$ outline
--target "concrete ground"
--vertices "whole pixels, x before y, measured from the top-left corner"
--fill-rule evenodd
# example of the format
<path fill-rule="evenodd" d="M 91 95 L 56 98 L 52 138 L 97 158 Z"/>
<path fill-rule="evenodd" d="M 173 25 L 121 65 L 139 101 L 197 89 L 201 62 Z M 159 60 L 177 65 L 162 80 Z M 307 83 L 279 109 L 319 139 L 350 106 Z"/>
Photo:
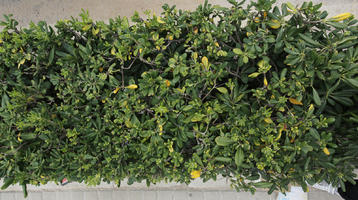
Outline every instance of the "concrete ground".
<path fill-rule="evenodd" d="M 232 191 L 226 182 L 222 180 L 215 182 L 211 182 L 203 184 L 197 181 L 190 185 L 186 186 L 175 184 L 165 184 L 148 188 L 142 184 L 131 186 L 124 186 L 119 189 L 112 184 L 102 184 L 96 187 L 87 187 L 83 184 L 71 183 L 65 186 L 58 186 L 51 184 L 39 187 L 29 187 L 29 200 L 132 200 L 235 200 L 272 200 L 276 199 L 277 193 L 269 196 L 265 191 L 259 191 L 254 195 L 244 192 L 239 192 Z M 0 14 L 14 14 L 14 16 L 19 22 L 21 26 L 27 26 L 30 21 L 36 22 L 44 20 L 53 25 L 58 20 L 78 16 L 82 8 L 89 11 L 91 17 L 96 20 L 102 20 L 106 21 L 119 15 L 124 16 L 131 16 L 136 10 L 142 14 L 147 9 L 152 10 L 157 13 L 161 13 L 161 6 L 165 3 L 172 5 L 176 4 L 179 9 L 193 9 L 204 2 L 204 0 L 100 0 L 11 0 L 0 0 Z M 315 3 L 324 2 L 323 9 L 328 11 L 331 16 L 346 12 L 350 12 L 358 16 L 358 0 L 343 0 L 335 1 L 311 0 Z M 0 200 L 18 200 L 23 199 L 23 195 L 19 186 L 13 186 L 4 191 L 0 191 Z M 308 194 L 308 200 L 339 200 L 342 198 L 312 188 Z M 229 5 L 225 0 L 209 0 L 210 4 Z M 289 0 L 294 4 L 301 4 L 304 0 Z M 277 0 L 278 4 L 284 0 Z"/>
<path fill-rule="evenodd" d="M 222 178 L 215 181 L 209 181 L 203 184 L 200 179 L 196 179 L 192 183 L 188 185 L 172 183 L 162 183 L 148 188 L 144 183 L 136 183 L 131 186 L 124 184 L 119 188 L 114 184 L 109 184 L 103 183 L 95 187 L 89 187 L 83 184 L 75 183 L 70 183 L 64 186 L 56 185 L 52 183 L 39 187 L 33 186 L 28 186 L 29 194 L 28 199 L 31 200 L 111 200 L 276 200 L 279 193 L 275 192 L 271 195 L 267 195 L 267 191 L 259 190 L 253 195 L 248 192 L 237 192 L 231 189 L 229 185 L 224 178 Z M 22 191 L 20 186 L 16 185 L 17 186 L 11 186 L 6 190 L 0 192 L 0 200 L 24 200 Z M 310 191 L 308 194 L 308 200 L 343 200 L 339 197 L 310 187 Z"/>
<path fill-rule="evenodd" d="M 81 10 L 82 9 L 88 10 L 92 18 L 96 20 L 102 20 L 106 21 L 119 15 L 124 16 L 132 16 L 135 10 L 142 14 L 146 10 L 152 10 L 157 13 L 161 13 L 161 7 L 164 3 L 168 3 L 170 5 L 177 5 L 177 8 L 184 9 L 195 9 L 198 5 L 203 3 L 205 0 L 100 0 L 49 0 L 0 0 L 0 19 L 2 19 L 2 14 L 13 14 L 19 22 L 21 26 L 26 26 L 30 21 L 37 22 L 44 19 L 49 24 L 54 24 L 57 20 L 69 18 L 72 16 L 77 17 Z M 312 0 L 312 2 L 317 3 L 323 2 L 323 6 L 322 9 L 327 10 L 330 14 L 330 16 L 346 12 L 350 12 L 358 16 L 358 0 L 341 0 L 337 1 L 329 0 Z M 229 5 L 226 0 L 209 0 L 209 3 L 227 6 Z M 301 5 L 304 0 L 288 0 L 295 5 Z M 285 0 L 277 0 L 278 4 L 287 1 Z M 247 0 L 248 3 L 251 0 Z"/>

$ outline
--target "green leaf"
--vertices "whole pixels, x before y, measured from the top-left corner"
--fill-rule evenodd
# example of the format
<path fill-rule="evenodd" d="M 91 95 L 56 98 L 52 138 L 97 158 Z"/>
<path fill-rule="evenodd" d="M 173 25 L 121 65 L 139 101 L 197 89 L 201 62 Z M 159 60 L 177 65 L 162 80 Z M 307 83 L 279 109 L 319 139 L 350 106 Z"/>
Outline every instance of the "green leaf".
<path fill-rule="evenodd" d="M 315 47 L 324 47 L 323 45 L 316 41 L 311 38 L 310 37 L 303 34 L 299 33 L 299 37 L 305 41 L 305 42 L 314 46 Z"/>
<path fill-rule="evenodd" d="M 313 99 L 316 104 L 316 105 L 320 106 L 321 104 L 321 100 L 317 92 L 314 88 L 312 88 L 313 90 Z"/>
<path fill-rule="evenodd" d="M 230 162 L 233 160 L 231 158 L 223 157 L 215 157 L 216 162 L 217 161 L 224 162 Z"/>
<path fill-rule="evenodd" d="M 225 94 L 228 93 L 228 90 L 224 87 L 219 87 L 215 89 L 219 90 L 221 93 Z"/>
<path fill-rule="evenodd" d="M 48 63 L 49 65 L 52 64 L 54 58 L 55 48 L 53 47 L 50 51 Z"/>
<path fill-rule="evenodd" d="M 5 92 L 2 97 L 1 106 L 2 108 L 6 107 L 9 103 L 9 98 Z"/>
<path fill-rule="evenodd" d="M 14 178 L 5 178 L 4 183 L 1 188 L 1 190 L 5 190 L 6 189 L 14 182 Z"/>
<path fill-rule="evenodd" d="M 27 198 L 28 194 L 27 188 L 26 184 L 22 184 L 22 188 L 24 196 L 24 198 Z"/>
<path fill-rule="evenodd" d="M 25 140 L 29 140 L 34 139 L 38 136 L 37 135 L 33 133 L 28 133 L 30 134 L 25 134 L 21 135 L 21 139 Z"/>
<path fill-rule="evenodd" d="M 253 183 L 253 185 L 257 188 L 270 188 L 273 184 L 274 183 L 266 182 L 262 181 L 262 182 Z"/>
<path fill-rule="evenodd" d="M 244 153 L 242 149 L 241 148 L 237 150 L 235 154 L 235 164 L 238 166 L 236 167 L 240 167 L 242 164 L 244 160 Z"/>
<path fill-rule="evenodd" d="M 201 159 L 198 155 L 199 154 L 194 153 L 193 156 L 194 160 L 202 167 L 204 167 L 203 163 Z"/>
<path fill-rule="evenodd" d="M 318 142 L 320 140 L 320 136 L 317 130 L 313 128 L 310 128 L 309 133 L 312 137 L 314 137 Z"/>
<path fill-rule="evenodd" d="M 357 88 L 358 88 L 358 80 L 354 79 L 343 79 L 347 81 L 345 82 L 347 82 L 351 85 Z"/>
<path fill-rule="evenodd" d="M 259 72 L 255 72 L 250 74 L 247 76 L 250 78 L 255 78 L 261 74 Z"/>
<path fill-rule="evenodd" d="M 242 50 L 238 48 L 234 48 L 233 51 L 234 53 L 238 55 L 242 55 L 243 54 Z"/>
<path fill-rule="evenodd" d="M 219 136 L 215 139 L 215 143 L 216 142 L 218 146 L 227 146 L 235 142 L 231 139 L 224 136 Z"/>
<path fill-rule="evenodd" d="M 192 122 L 197 122 L 202 120 L 205 116 L 204 114 L 196 113 L 195 113 L 193 117 L 191 119 Z"/>
<path fill-rule="evenodd" d="M 302 152 L 307 153 L 310 151 L 313 151 L 313 147 L 307 144 L 304 144 L 301 148 Z"/>

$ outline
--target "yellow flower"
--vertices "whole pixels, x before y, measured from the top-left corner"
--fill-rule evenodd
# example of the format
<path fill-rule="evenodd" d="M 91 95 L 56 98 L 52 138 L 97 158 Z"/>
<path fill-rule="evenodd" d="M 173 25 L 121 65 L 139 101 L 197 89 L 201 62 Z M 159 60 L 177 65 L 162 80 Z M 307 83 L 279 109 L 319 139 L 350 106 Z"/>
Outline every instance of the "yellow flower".
<path fill-rule="evenodd" d="M 139 87 L 135 84 L 132 84 L 128 86 L 125 88 L 132 89 L 133 90 L 138 88 Z"/>
<path fill-rule="evenodd" d="M 194 34 L 197 34 L 198 32 L 198 28 L 196 26 L 194 29 Z"/>
<path fill-rule="evenodd" d="M 195 170 L 191 172 L 191 178 L 195 179 L 200 177 L 201 171 L 202 170 Z"/>
<path fill-rule="evenodd" d="M 350 16 L 354 16 L 350 13 L 344 13 L 337 15 L 329 19 L 336 22 L 345 20 L 346 19 L 352 17 Z"/>
<path fill-rule="evenodd" d="M 167 87 L 169 87 L 171 84 L 169 80 L 166 80 L 165 82 Z"/>
<path fill-rule="evenodd" d="M 302 102 L 297 100 L 293 98 L 289 98 L 289 100 L 292 104 L 297 105 L 303 105 Z"/>
<path fill-rule="evenodd" d="M 330 155 L 330 153 L 328 149 L 328 148 L 325 147 L 323 150 L 323 151 L 326 155 Z"/>
<path fill-rule="evenodd" d="M 260 22 L 259 17 L 255 17 L 254 21 L 255 23 L 259 23 Z"/>

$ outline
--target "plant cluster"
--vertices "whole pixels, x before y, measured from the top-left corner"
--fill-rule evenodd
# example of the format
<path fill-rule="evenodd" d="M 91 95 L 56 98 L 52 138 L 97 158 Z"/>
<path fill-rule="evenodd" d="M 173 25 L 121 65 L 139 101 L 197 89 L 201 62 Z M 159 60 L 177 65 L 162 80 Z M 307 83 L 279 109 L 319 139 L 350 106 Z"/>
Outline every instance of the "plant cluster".
<path fill-rule="evenodd" d="M 149 185 L 164 181 L 187 183 L 200 176 L 204 181 L 216 179 L 219 174 L 230 179 L 234 188 L 254 192 L 256 188 L 268 188 L 270 193 L 276 190 L 287 191 L 290 183 L 301 185 L 306 192 L 307 185 L 324 181 L 343 186 L 345 181 L 353 182 L 353 169 L 357 167 L 358 143 L 357 127 L 358 121 L 358 63 L 358 30 L 357 21 L 349 12 L 327 19 L 328 12 L 320 10 L 321 4 L 315 5 L 311 2 L 304 3 L 299 7 L 284 2 L 279 8 L 273 1 L 259 0 L 244 7 L 242 2 L 230 1 L 231 7 L 212 6 L 206 2 L 194 11 L 182 11 L 164 4 L 162 15 L 148 14 L 145 20 L 136 13 L 130 21 L 125 17 L 110 18 L 109 23 L 92 20 L 85 11 L 80 16 L 80 20 L 75 18 L 58 21 L 54 28 L 44 22 L 32 23 L 26 28 L 18 28 L 17 21 L 10 16 L 5 16 L 0 34 L 0 176 L 5 182 L 3 189 L 12 184 L 21 183 L 26 193 L 26 184 L 44 185 L 49 181 L 59 182 L 65 177 L 69 180 L 95 185 L 103 181 L 113 181 L 119 185 L 126 178 L 129 184 L 144 181 Z"/>

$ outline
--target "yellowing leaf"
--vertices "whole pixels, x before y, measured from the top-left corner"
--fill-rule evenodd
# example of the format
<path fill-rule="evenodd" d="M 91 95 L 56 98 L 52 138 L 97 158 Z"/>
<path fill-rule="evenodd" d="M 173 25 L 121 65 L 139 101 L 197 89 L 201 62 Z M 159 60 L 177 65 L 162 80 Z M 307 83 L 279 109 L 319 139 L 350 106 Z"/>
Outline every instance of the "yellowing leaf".
<path fill-rule="evenodd" d="M 118 92 L 120 88 L 118 86 L 113 92 L 114 94 L 118 93 Z"/>
<path fill-rule="evenodd" d="M 308 110 L 311 111 L 314 109 L 314 105 L 312 104 L 311 103 Z"/>
<path fill-rule="evenodd" d="M 215 42 L 215 46 L 217 47 L 221 47 L 220 46 L 218 42 Z"/>
<path fill-rule="evenodd" d="M 260 21 L 259 17 L 255 17 L 254 21 L 255 23 L 259 23 Z"/>
<path fill-rule="evenodd" d="M 285 128 L 281 128 L 279 131 L 279 133 L 277 137 L 276 136 L 275 141 L 277 141 L 281 138 L 282 134 L 282 132 L 284 129 Z"/>
<path fill-rule="evenodd" d="M 116 53 L 116 51 L 114 47 L 112 47 L 111 51 L 111 55 L 115 55 Z"/>
<path fill-rule="evenodd" d="M 168 38 L 169 40 L 173 40 L 173 36 L 171 34 Z"/>
<path fill-rule="evenodd" d="M 158 125 L 159 129 L 159 135 L 162 135 L 163 133 L 163 126 L 160 124 Z"/>
<path fill-rule="evenodd" d="M 208 58 L 204 56 L 202 59 L 202 64 L 203 64 L 205 69 L 207 69 L 209 65 Z"/>
<path fill-rule="evenodd" d="M 264 84 L 267 88 L 268 85 L 268 82 L 265 76 L 264 79 Z"/>
<path fill-rule="evenodd" d="M 93 35 L 97 35 L 99 33 L 99 29 L 92 29 L 92 33 Z"/>
<path fill-rule="evenodd" d="M 84 26 L 83 26 L 82 30 L 84 31 L 88 31 L 92 26 L 92 24 L 88 24 Z"/>
<path fill-rule="evenodd" d="M 24 141 L 20 138 L 20 134 L 18 134 L 17 140 L 20 142 Z"/>
<path fill-rule="evenodd" d="M 279 21 L 275 19 L 271 20 L 269 23 L 270 27 L 274 29 L 278 29 L 281 25 Z"/>
<path fill-rule="evenodd" d="M 196 61 L 198 57 L 198 53 L 196 52 L 195 51 L 192 55 L 194 60 Z"/>
<path fill-rule="evenodd" d="M 153 40 L 155 41 L 159 39 L 159 34 L 157 33 L 155 33 L 152 37 Z"/>
<path fill-rule="evenodd" d="M 354 16 L 350 13 L 344 13 L 337 15 L 329 19 L 332 21 L 339 22 L 337 21 L 342 21 L 346 19 L 352 17 L 350 16 Z"/>
<path fill-rule="evenodd" d="M 162 17 L 157 17 L 157 22 L 161 24 L 166 23 L 160 18 Z"/>
<path fill-rule="evenodd" d="M 326 155 L 330 155 L 330 153 L 328 149 L 328 148 L 325 147 L 323 150 L 323 151 Z"/>
<path fill-rule="evenodd" d="M 297 101 L 299 100 L 293 98 L 289 98 L 289 100 L 292 104 L 297 105 L 303 105 L 301 101 Z"/>
<path fill-rule="evenodd" d="M 0 44 L 4 42 L 2 41 L 4 40 L 0 39 Z"/>
<path fill-rule="evenodd" d="M 169 80 L 166 80 L 165 82 L 167 87 L 169 87 L 171 84 Z"/>
<path fill-rule="evenodd" d="M 142 53 L 143 49 L 141 47 L 139 50 L 140 55 Z"/>
<path fill-rule="evenodd" d="M 20 66 L 24 64 L 26 60 L 27 59 L 22 59 L 18 64 L 18 68 L 20 68 Z"/>
<path fill-rule="evenodd" d="M 252 32 L 248 32 L 246 33 L 247 37 L 248 37 L 254 34 Z"/>
<path fill-rule="evenodd" d="M 195 179 L 200 177 L 201 173 L 201 170 L 195 170 L 191 172 L 191 178 Z"/>
<path fill-rule="evenodd" d="M 99 70 L 99 72 L 103 72 L 103 67 L 100 67 Z"/>
<path fill-rule="evenodd" d="M 156 48 L 159 52 L 160 48 L 159 45 L 158 47 L 157 45 Z"/>
<path fill-rule="evenodd" d="M 270 118 L 265 118 L 264 121 L 269 124 L 274 122 L 272 120 L 271 118 Z"/>
<path fill-rule="evenodd" d="M 125 88 L 132 89 L 133 90 L 138 88 L 139 87 L 135 84 L 132 84 L 128 86 Z"/>
<path fill-rule="evenodd" d="M 290 10 L 289 11 L 295 14 L 296 12 L 297 14 L 297 9 L 289 2 L 286 3 L 287 6 Z"/>
<path fill-rule="evenodd" d="M 247 76 L 250 78 L 255 78 L 261 74 L 257 72 L 255 72 Z"/>

